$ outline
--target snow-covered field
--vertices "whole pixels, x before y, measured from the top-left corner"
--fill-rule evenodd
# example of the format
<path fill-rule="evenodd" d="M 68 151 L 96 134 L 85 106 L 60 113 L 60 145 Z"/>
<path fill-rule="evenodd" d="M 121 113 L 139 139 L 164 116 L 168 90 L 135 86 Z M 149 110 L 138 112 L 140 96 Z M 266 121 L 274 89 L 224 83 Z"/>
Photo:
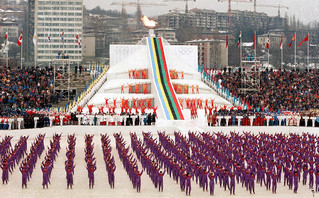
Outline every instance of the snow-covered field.
<path fill-rule="evenodd" d="M 62 133 L 61 146 L 61 150 L 54 165 L 51 177 L 51 184 L 48 189 L 42 189 L 42 173 L 40 168 L 40 164 L 43 160 L 45 153 L 43 153 L 34 170 L 32 177 L 28 183 L 28 189 L 21 189 L 21 173 L 16 166 L 14 172 L 9 175 L 9 183 L 4 185 L 0 184 L 0 197 L 89 197 L 155 197 L 182 197 L 186 196 L 172 178 L 165 174 L 164 179 L 164 192 L 159 192 L 154 186 L 146 173 L 142 174 L 142 185 L 141 192 L 137 193 L 133 188 L 118 156 L 117 150 L 115 148 L 115 141 L 112 134 L 116 132 L 121 132 L 129 145 L 130 145 L 129 131 L 136 132 L 141 139 L 141 131 L 149 131 L 153 133 L 153 136 L 157 137 L 157 130 L 165 131 L 171 135 L 175 130 L 179 130 L 185 133 L 189 130 L 214 131 L 221 131 L 226 133 L 230 131 L 250 131 L 255 133 L 262 132 L 266 132 L 270 133 L 279 132 L 288 133 L 292 132 L 296 133 L 309 132 L 314 133 L 319 132 L 319 128 L 303 127 L 227 127 L 211 128 L 207 127 L 195 128 L 185 128 L 182 126 L 166 127 L 150 126 L 123 127 L 89 126 L 61 126 L 49 128 L 7 131 L 0 131 L 0 139 L 6 135 L 15 136 L 11 142 L 13 147 L 21 135 L 30 135 L 28 142 L 28 150 L 36 135 L 40 133 L 46 133 L 45 144 L 46 150 L 53 133 Z M 256 194 L 250 195 L 248 191 L 240 185 L 236 185 L 236 195 L 230 197 L 280 197 L 284 198 L 289 197 L 319 197 L 319 193 L 313 194 L 307 186 L 299 185 L 298 193 L 296 194 L 281 183 L 278 186 L 277 194 L 274 194 L 262 187 L 256 184 Z M 106 133 L 111 137 L 113 149 L 112 154 L 115 158 L 117 168 L 115 174 L 115 189 L 111 189 L 108 184 L 106 170 L 101 147 L 100 134 Z M 97 170 L 95 173 L 95 184 L 94 189 L 89 189 L 87 173 L 84 157 L 84 134 L 95 134 L 94 141 L 94 150 L 97 161 Z M 72 134 L 75 133 L 77 138 L 76 143 L 74 186 L 72 190 L 66 188 L 66 182 L 64 166 L 66 148 L 67 144 L 67 134 Z M 192 182 L 192 188 L 191 197 L 208 197 L 209 193 L 204 191 L 194 182 Z M 215 191 L 215 197 L 229 197 L 229 191 L 225 191 L 216 184 Z"/>

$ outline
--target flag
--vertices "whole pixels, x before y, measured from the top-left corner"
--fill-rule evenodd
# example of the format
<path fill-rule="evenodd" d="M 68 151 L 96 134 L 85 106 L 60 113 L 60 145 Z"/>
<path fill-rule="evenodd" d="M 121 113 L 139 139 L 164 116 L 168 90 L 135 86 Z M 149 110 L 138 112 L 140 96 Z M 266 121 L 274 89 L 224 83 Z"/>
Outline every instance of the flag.
<path fill-rule="evenodd" d="M 4 37 L 5 41 L 5 46 L 7 46 L 8 34 L 8 33 L 7 31 Z"/>
<path fill-rule="evenodd" d="M 21 33 L 19 37 L 17 42 L 18 46 L 21 46 L 23 37 L 23 31 L 21 31 Z"/>
<path fill-rule="evenodd" d="M 239 47 L 241 43 L 241 36 L 242 38 L 241 32 L 238 38 L 238 42 L 237 47 Z"/>
<path fill-rule="evenodd" d="M 255 49 L 256 45 L 255 47 L 256 43 L 256 34 L 254 32 L 253 45 L 253 49 Z"/>
<path fill-rule="evenodd" d="M 282 51 L 283 47 L 283 34 L 281 32 L 281 37 L 280 48 Z"/>
<path fill-rule="evenodd" d="M 226 48 L 228 48 L 228 35 L 226 35 Z"/>
<path fill-rule="evenodd" d="M 64 45 L 64 32 L 62 32 L 61 37 L 62 42 Z"/>
<path fill-rule="evenodd" d="M 301 41 L 299 45 L 299 48 L 301 46 L 303 42 L 309 41 L 309 34 L 306 34 L 308 35 L 304 38 L 305 39 Z"/>
<path fill-rule="evenodd" d="M 34 32 L 33 41 L 34 45 L 36 45 L 37 41 L 37 36 L 36 32 Z"/>
<path fill-rule="evenodd" d="M 48 42 L 52 41 L 51 40 L 50 33 L 48 33 Z"/>
<path fill-rule="evenodd" d="M 79 45 L 81 44 L 80 41 L 78 33 L 76 36 L 78 46 Z"/>
<path fill-rule="evenodd" d="M 295 33 L 290 43 L 289 42 L 289 47 L 290 49 L 294 40 L 295 42 L 295 37 L 296 35 Z"/>
<path fill-rule="evenodd" d="M 269 34 L 268 34 L 266 46 L 267 49 L 269 49 L 270 43 L 270 38 Z"/>

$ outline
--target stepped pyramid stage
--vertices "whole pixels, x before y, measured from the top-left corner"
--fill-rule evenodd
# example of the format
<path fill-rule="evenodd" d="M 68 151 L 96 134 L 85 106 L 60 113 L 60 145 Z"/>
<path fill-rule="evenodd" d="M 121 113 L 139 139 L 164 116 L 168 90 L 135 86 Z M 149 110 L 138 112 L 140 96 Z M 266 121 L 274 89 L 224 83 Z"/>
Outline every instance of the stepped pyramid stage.
<path fill-rule="evenodd" d="M 154 112 L 152 108 L 147 108 L 151 105 L 154 108 L 157 107 L 156 113 L 158 117 L 158 121 L 165 121 L 191 120 L 190 109 L 187 108 L 189 100 L 197 101 L 201 100 L 204 103 L 217 107 L 232 106 L 229 102 L 220 96 L 213 90 L 201 81 L 201 75 L 198 71 L 198 53 L 197 46 L 179 45 L 170 45 L 164 38 L 151 37 L 143 39 L 135 45 L 110 45 L 110 70 L 106 73 L 107 80 L 90 100 L 87 104 L 94 105 L 93 113 L 98 112 L 98 108 L 106 104 L 104 99 L 109 99 L 108 104 L 115 102 L 117 107 L 115 112 L 119 113 L 124 109 L 120 107 L 126 99 L 129 108 L 132 108 L 131 112 L 135 113 L 134 107 L 143 104 L 145 107 L 145 113 Z M 204 109 L 198 109 L 198 116 L 197 120 L 206 120 L 205 116 Z M 141 89 L 144 84 L 147 88 Z M 144 75 L 139 75 L 144 71 Z M 104 111 L 108 111 L 105 106 Z M 86 112 L 87 108 L 83 110 Z"/>

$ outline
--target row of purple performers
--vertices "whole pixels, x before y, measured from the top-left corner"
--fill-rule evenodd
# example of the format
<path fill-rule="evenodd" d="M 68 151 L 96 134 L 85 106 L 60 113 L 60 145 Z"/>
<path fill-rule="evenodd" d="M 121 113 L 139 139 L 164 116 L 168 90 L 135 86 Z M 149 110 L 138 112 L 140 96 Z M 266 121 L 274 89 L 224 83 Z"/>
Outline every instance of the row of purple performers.
<path fill-rule="evenodd" d="M 27 183 L 30 179 L 32 176 L 33 171 L 36 165 L 38 158 L 40 158 L 40 157 L 44 150 L 44 141 L 45 135 L 43 134 L 39 134 L 35 139 L 30 148 L 30 150 L 25 159 L 23 159 L 21 164 L 20 167 L 20 171 L 22 175 L 22 188 L 27 188 Z"/>
<path fill-rule="evenodd" d="M 24 156 L 26 154 L 28 137 L 24 136 L 21 136 L 19 140 L 15 145 L 13 149 L 11 146 L 11 142 L 10 144 L 11 137 L 7 136 L 4 138 L 3 145 L 2 152 L 1 150 L 0 166 L 2 170 L 2 180 L 3 184 L 8 183 L 9 179 L 9 172 L 12 173 L 15 167 L 20 161 Z"/>
<path fill-rule="evenodd" d="M 0 157 L 2 160 L 3 156 L 5 156 L 11 147 L 11 139 L 13 138 L 12 136 L 8 136 L 6 135 L 2 140 L 0 143 Z"/>
<path fill-rule="evenodd" d="M 141 188 L 141 175 L 143 174 L 143 170 L 140 172 L 138 169 L 137 161 L 133 156 L 133 154 L 129 152 L 129 147 L 127 146 L 121 133 L 116 133 L 112 136 L 114 136 L 116 143 L 116 148 L 118 151 L 119 157 L 123 165 L 123 166 L 127 173 L 129 177 L 131 182 L 132 182 L 133 188 L 137 190 L 137 192 L 140 192 Z"/>
<path fill-rule="evenodd" d="M 114 158 L 111 154 L 112 150 L 111 144 L 110 146 L 111 141 L 109 138 L 109 137 L 106 133 L 105 135 L 101 134 L 101 139 L 102 149 L 105 165 L 106 163 L 106 170 L 108 174 L 108 180 L 110 187 L 110 188 L 114 188 L 115 178 L 114 174 L 116 169 L 115 160 L 114 162 Z"/>
<path fill-rule="evenodd" d="M 50 181 L 52 171 L 54 167 L 54 162 L 57 156 L 58 156 L 58 152 L 60 151 L 60 144 L 61 134 L 54 134 L 53 136 L 53 140 L 54 141 L 50 140 L 50 147 L 49 147 L 45 157 L 44 160 L 41 165 L 41 169 L 43 174 L 43 180 L 42 184 L 43 188 L 48 188 L 48 184 L 51 184 Z"/>
<path fill-rule="evenodd" d="M 75 155 L 75 151 L 76 139 L 75 134 L 71 135 L 68 135 L 67 137 L 67 141 L 68 145 L 66 149 L 66 155 L 67 159 L 65 162 L 65 166 L 67 185 L 67 189 L 71 188 L 72 189 L 73 184 L 74 186 L 73 179 L 75 165 L 74 162 Z"/>
<path fill-rule="evenodd" d="M 130 133 L 132 150 L 136 153 L 137 158 L 139 159 L 141 163 L 143 168 L 149 176 L 155 187 L 156 188 L 161 192 L 163 191 L 163 177 L 165 173 L 165 171 L 161 171 L 160 168 L 163 167 L 159 163 L 156 157 L 152 153 L 146 144 L 143 144 L 143 142 L 137 138 L 137 137 L 136 133 Z"/>
<path fill-rule="evenodd" d="M 89 184 L 89 188 L 92 189 L 93 189 L 94 185 L 94 172 L 96 171 L 97 167 L 96 168 L 96 163 L 93 150 L 94 150 L 94 146 L 93 141 L 94 135 L 90 135 L 86 134 L 85 137 L 85 150 L 84 148 L 85 154 L 85 161 L 87 165 L 86 168 L 88 172 Z"/>
<path fill-rule="evenodd" d="M 4 161 L 4 160 L 10 152 L 11 146 L 11 139 L 14 137 L 10 136 L 5 136 L 1 142 L 0 143 L 0 166 L 2 170 L 2 178 L 3 184 L 8 182 L 8 163 Z"/>
<path fill-rule="evenodd" d="M 283 178 L 283 185 L 297 193 L 301 181 L 303 186 L 308 184 L 310 189 L 314 188 L 317 193 L 319 190 L 319 139 L 317 136 L 307 133 L 301 135 L 295 134 L 290 134 L 286 135 L 281 133 L 272 134 L 260 133 L 256 135 L 249 133 L 237 133 L 233 132 L 227 135 L 222 133 L 188 133 L 188 138 L 179 132 L 174 132 L 175 141 L 163 132 L 158 132 L 158 141 L 152 137 L 151 133 L 143 133 L 143 142 L 137 138 L 135 133 L 130 134 L 132 148 L 141 162 L 142 166 L 147 172 L 155 186 L 162 192 L 162 186 L 164 171 L 159 171 L 162 166 L 175 181 L 180 183 L 180 187 L 188 196 L 191 191 L 191 179 L 197 183 L 204 191 L 209 191 L 211 195 L 214 195 L 215 183 L 225 190 L 229 190 L 230 194 L 235 194 L 235 186 L 239 185 L 251 193 L 255 193 L 255 182 L 276 194 L 278 183 L 281 183 Z M 136 161 L 131 154 L 127 154 L 129 150 L 120 134 L 114 134 L 119 154 L 125 168 L 134 182 L 134 170 L 137 170 L 137 166 Z"/>

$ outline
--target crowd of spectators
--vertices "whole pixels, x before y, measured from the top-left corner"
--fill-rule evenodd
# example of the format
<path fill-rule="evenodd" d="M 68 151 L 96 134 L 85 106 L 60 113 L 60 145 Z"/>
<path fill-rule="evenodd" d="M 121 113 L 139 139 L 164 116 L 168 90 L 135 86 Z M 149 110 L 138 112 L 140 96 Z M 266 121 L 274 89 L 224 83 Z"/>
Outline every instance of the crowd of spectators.
<path fill-rule="evenodd" d="M 311 127 L 313 123 L 312 119 L 308 119 L 314 117 L 315 117 L 315 127 L 319 127 L 319 115 L 315 112 L 302 112 L 294 114 L 288 113 L 284 116 L 287 116 L 288 120 L 284 119 L 280 122 L 279 117 L 285 114 L 266 112 L 258 112 L 254 109 L 248 110 L 235 110 L 220 109 L 217 111 L 213 111 L 211 114 L 207 114 L 207 121 L 209 126 L 216 126 L 217 122 L 217 116 L 222 116 L 221 122 L 221 126 L 226 126 L 226 117 L 230 117 L 228 124 L 230 126 L 238 126 L 238 116 L 243 116 L 240 125 L 243 126 L 250 126 L 250 118 L 254 116 L 253 126 L 267 126 L 267 116 L 271 117 L 269 121 L 269 126 L 280 126 L 280 125 L 284 126 L 287 124 L 290 126 L 297 126 L 297 119 L 296 121 L 297 116 L 300 116 L 300 122 L 299 126 L 306 126 Z M 307 120 L 304 118 L 308 117 Z"/>
<path fill-rule="evenodd" d="M 260 73 L 260 87 L 258 92 L 251 94 L 244 94 L 240 93 L 241 83 L 241 72 L 220 72 L 211 76 L 216 82 L 221 82 L 221 85 L 232 93 L 236 98 L 240 97 L 242 101 L 243 101 L 254 109 L 266 110 L 271 112 L 286 111 L 299 111 L 297 112 L 319 109 L 319 71 L 314 71 L 310 72 L 304 71 L 267 71 L 267 70 Z"/>
<path fill-rule="evenodd" d="M 33 68 L 24 68 L 20 69 L 16 68 L 4 68 L 0 70 L 0 99 L 1 109 L 2 115 L 6 115 L 19 114 L 23 113 L 25 109 L 37 109 L 50 108 L 54 104 L 58 103 L 60 98 L 58 94 L 53 94 L 53 73 L 52 68 Z"/>

